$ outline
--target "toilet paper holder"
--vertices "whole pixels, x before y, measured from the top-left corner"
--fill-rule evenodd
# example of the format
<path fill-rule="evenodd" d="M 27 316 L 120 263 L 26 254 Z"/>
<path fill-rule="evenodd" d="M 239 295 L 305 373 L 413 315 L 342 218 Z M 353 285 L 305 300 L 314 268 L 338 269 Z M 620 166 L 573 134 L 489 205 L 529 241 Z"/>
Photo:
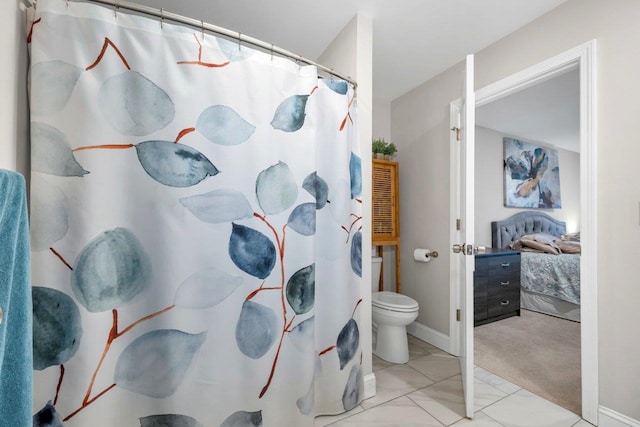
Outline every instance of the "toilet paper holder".
<path fill-rule="evenodd" d="M 418 248 L 414 250 L 413 257 L 415 261 L 420 262 L 430 262 L 433 258 L 437 258 L 438 256 L 438 252 L 430 249 L 422 248 Z"/>

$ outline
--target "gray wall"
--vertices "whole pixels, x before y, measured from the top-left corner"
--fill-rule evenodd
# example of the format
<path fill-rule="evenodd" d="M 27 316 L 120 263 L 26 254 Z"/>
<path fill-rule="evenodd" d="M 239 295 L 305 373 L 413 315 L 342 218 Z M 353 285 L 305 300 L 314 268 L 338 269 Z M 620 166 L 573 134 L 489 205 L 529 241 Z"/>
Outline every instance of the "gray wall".
<path fill-rule="evenodd" d="M 373 139 L 383 138 L 386 142 L 392 142 L 391 135 L 391 102 L 380 98 L 374 98 L 373 107 L 373 132 L 372 130 Z M 384 290 L 395 292 L 396 287 L 395 264 L 395 246 L 383 246 L 383 278 Z"/>
<path fill-rule="evenodd" d="M 476 126 L 475 173 L 475 245 L 491 247 L 491 235 L 490 222 L 506 218 L 525 209 L 511 208 L 504 207 L 503 199 L 504 187 L 503 160 L 503 137 L 511 137 L 542 145 L 553 146 L 552 141 L 536 141 L 520 138 L 516 135 L 506 135 L 487 128 Z M 562 209 L 546 209 L 542 211 L 547 213 L 555 218 L 566 222 L 568 232 L 578 231 L 580 223 L 580 157 L 578 153 L 556 148 L 558 152 L 558 160 L 560 172 L 560 192 L 562 200 Z"/>
<path fill-rule="evenodd" d="M 0 57 L 5 59 L 0 62 L 0 115 L 0 168 L 21 172 L 28 180 L 29 168 L 28 130 L 28 112 L 26 91 L 27 69 L 26 20 L 23 11 L 24 7 L 21 0 L 0 1 L 0 26 L 3 30 L 3 35 L 0 39 Z"/>
<path fill-rule="evenodd" d="M 597 39 L 597 206 L 598 270 L 599 386 L 600 404 L 636 420 L 640 420 L 640 344 L 634 332 L 640 323 L 640 310 L 636 307 L 640 298 L 638 250 L 637 243 L 640 239 L 639 201 L 640 187 L 637 182 L 637 160 L 640 156 L 638 129 L 640 81 L 640 26 L 630 24 L 640 22 L 640 3 L 636 0 L 569 0 L 561 6 L 476 54 L 475 88 L 481 88 L 535 64 L 593 39 Z M 405 262 L 402 267 L 403 289 L 420 302 L 420 313 L 417 321 L 448 336 L 449 326 L 449 181 L 449 102 L 459 97 L 462 78 L 461 63 L 392 102 L 392 138 L 398 144 L 401 167 L 402 252 L 407 255 L 421 241 L 431 242 L 444 255 L 429 269 L 418 270 L 413 262 Z"/>

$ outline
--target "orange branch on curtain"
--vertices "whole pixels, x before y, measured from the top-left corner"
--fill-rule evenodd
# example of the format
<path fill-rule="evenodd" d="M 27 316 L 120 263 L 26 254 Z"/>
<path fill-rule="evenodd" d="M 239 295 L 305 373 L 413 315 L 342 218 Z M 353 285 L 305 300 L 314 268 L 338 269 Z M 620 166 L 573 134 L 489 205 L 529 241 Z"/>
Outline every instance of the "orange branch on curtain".
<path fill-rule="evenodd" d="M 103 45 L 99 54 L 95 61 L 85 69 L 88 71 L 96 67 L 101 61 L 105 54 L 107 48 L 112 47 L 120 58 L 127 69 L 128 70 L 132 70 L 122 53 L 114 43 L 107 37 L 105 37 Z"/>
<path fill-rule="evenodd" d="M 94 371 L 82 402 L 81 406 L 63 419 L 63 421 L 67 421 L 90 405 L 107 392 L 113 388 L 115 384 L 111 385 L 92 398 L 91 396 L 93 387 L 98 374 L 113 342 L 120 337 L 126 334 L 140 324 L 163 314 L 175 308 L 174 304 L 140 318 L 129 325 L 121 331 L 118 331 L 118 313 L 117 309 L 112 309 L 113 322 L 101 356 Z M 62 386 L 65 373 L 65 368 L 61 363 L 59 379 L 56 388 L 54 401 L 54 405 L 57 403 Z M 50 250 L 69 270 L 74 271 L 73 267 L 69 264 L 59 252 L 52 248 Z"/>
<path fill-rule="evenodd" d="M 230 60 L 219 64 L 214 63 L 204 62 L 202 60 L 202 45 L 198 39 L 197 35 L 194 33 L 194 37 L 199 46 L 198 50 L 197 61 L 178 61 L 177 64 L 197 65 L 211 68 L 215 68 L 224 67 L 230 64 Z"/>
<path fill-rule="evenodd" d="M 66 10 L 53 0 L 42 0 L 37 11 L 47 24 L 31 25 L 31 137 L 36 251 L 49 251 L 67 268 L 51 268 L 50 256 L 38 256 L 34 272 L 50 286 L 35 287 L 40 351 L 36 371 L 59 367 L 59 372 L 37 374 L 35 425 L 46 426 L 53 420 L 69 424 L 124 425 L 136 417 L 141 423 L 223 425 L 249 422 L 279 425 L 312 426 L 314 414 L 348 411 L 362 401 L 362 360 L 357 312 L 360 302 L 362 268 L 361 159 L 348 122 L 355 122 L 355 94 L 345 81 L 320 78 L 314 70 L 278 61 L 247 61 L 215 42 L 181 30 L 177 36 L 167 24 L 162 32 L 140 16 L 121 15 L 115 24 L 111 12 L 82 3 Z M 130 152 L 101 157 L 100 151 L 133 149 L 145 174 L 141 174 Z M 328 397 L 321 405 L 313 396 L 319 383 Z M 240 392 L 230 394 L 223 384 L 237 379 Z M 78 255 L 69 263 L 54 246 Z M 249 413 L 244 404 L 257 396 L 260 404 Z M 183 143 L 194 134 L 198 149 Z M 262 96 L 244 96 L 264 89 L 274 87 Z M 88 48 L 95 60 L 85 68 Z M 224 164 L 224 175 L 209 159 Z M 321 373 L 313 368 L 316 361 L 324 365 Z M 215 63 L 216 54 L 230 59 Z M 233 61 L 235 66 L 215 72 Z M 182 413 L 167 413 L 180 406 Z M 249 380 L 246 372 L 259 372 Z"/>
<path fill-rule="evenodd" d="M 33 22 L 30 27 L 30 30 L 27 37 L 27 43 L 31 43 L 33 31 L 34 26 L 42 20 L 43 19 L 39 18 Z"/>
<path fill-rule="evenodd" d="M 362 220 L 363 217 L 352 213 L 351 216 L 355 218 L 350 225 L 348 229 L 344 224 L 341 228 L 346 232 L 347 232 L 347 238 L 346 242 L 348 242 L 351 236 L 351 231 L 352 233 L 353 228 L 358 222 Z M 361 225 L 358 229 L 359 232 L 362 228 L 362 226 Z"/>
<path fill-rule="evenodd" d="M 282 309 L 283 326 L 277 349 L 268 378 L 266 383 L 260 392 L 259 398 L 262 398 L 269 388 L 277 365 L 282 344 L 285 334 L 291 326 L 295 317 L 295 315 L 287 322 L 287 308 L 285 300 L 285 267 L 284 263 L 286 230 L 287 224 L 283 225 L 282 230 L 282 240 L 275 229 L 275 228 L 266 218 L 266 217 L 254 211 L 253 216 L 265 223 L 272 232 L 276 241 L 276 245 L 278 249 L 281 274 L 281 286 L 273 288 L 271 289 L 279 289 L 281 293 L 280 297 Z M 267 288 L 260 288 L 249 295 L 253 297 L 258 291 L 266 289 Z M 249 296 L 245 300 L 250 300 Z"/>
<path fill-rule="evenodd" d="M 340 131 L 343 131 L 346 125 L 348 119 L 353 125 L 353 120 L 352 120 L 350 111 L 346 111 L 348 112 L 342 121 L 339 128 Z M 351 108 L 353 103 L 355 99 L 355 91 L 348 105 L 348 110 L 352 109 Z"/>
<path fill-rule="evenodd" d="M 131 324 L 119 332 L 118 329 L 118 313 L 117 309 L 112 309 L 113 322 L 102 354 L 92 376 L 83 400 L 81 406 L 62 420 L 67 421 L 90 405 L 117 385 L 112 384 L 92 398 L 91 396 L 93 387 L 98 374 L 113 342 L 130 331 L 136 326 L 145 321 L 152 319 L 173 309 L 176 305 L 171 305 L 141 318 Z M 61 376 L 60 384 L 63 381 Z M 62 376 L 65 370 L 62 370 Z M 57 393 L 56 398 L 57 401 Z"/>

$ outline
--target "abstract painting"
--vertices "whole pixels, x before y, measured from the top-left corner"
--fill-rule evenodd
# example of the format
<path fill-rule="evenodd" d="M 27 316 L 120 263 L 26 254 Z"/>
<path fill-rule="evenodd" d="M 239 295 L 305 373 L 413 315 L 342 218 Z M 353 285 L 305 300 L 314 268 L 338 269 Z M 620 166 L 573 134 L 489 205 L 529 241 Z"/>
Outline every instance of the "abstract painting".
<path fill-rule="evenodd" d="M 504 203 L 506 207 L 537 208 L 561 208 L 561 198 L 558 155 L 558 151 L 552 148 L 527 142 L 513 138 L 503 137 L 504 147 Z"/>

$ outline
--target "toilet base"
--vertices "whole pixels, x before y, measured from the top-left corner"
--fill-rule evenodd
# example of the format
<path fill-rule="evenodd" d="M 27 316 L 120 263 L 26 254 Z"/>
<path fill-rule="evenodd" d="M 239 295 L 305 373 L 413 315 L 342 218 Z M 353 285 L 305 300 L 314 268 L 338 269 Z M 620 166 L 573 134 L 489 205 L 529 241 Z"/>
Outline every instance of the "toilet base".
<path fill-rule="evenodd" d="M 403 364 L 409 362 L 408 340 L 405 326 L 395 326 L 383 325 L 377 324 L 376 343 L 373 353 L 382 359 L 392 363 Z"/>

